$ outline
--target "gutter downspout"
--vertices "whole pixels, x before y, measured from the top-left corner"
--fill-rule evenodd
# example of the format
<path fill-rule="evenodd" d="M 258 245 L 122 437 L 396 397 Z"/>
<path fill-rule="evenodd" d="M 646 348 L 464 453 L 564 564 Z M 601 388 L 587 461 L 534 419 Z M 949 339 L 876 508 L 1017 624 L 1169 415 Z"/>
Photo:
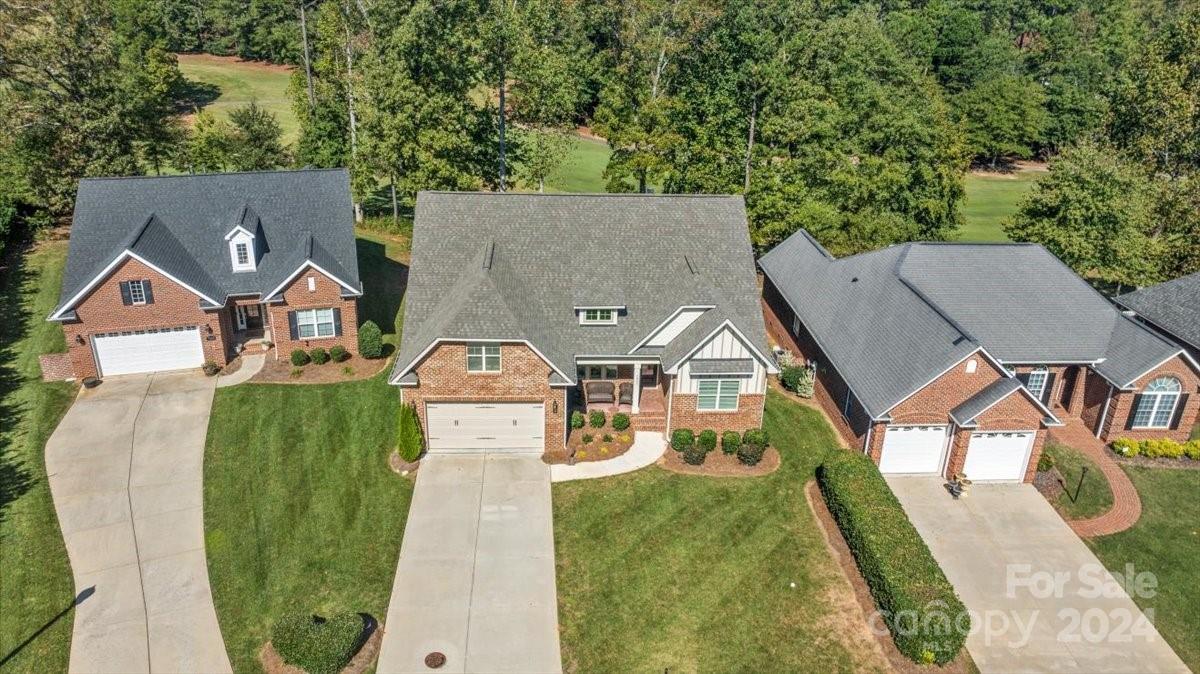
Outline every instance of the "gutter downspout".
<path fill-rule="evenodd" d="M 671 377 L 668 390 L 667 403 L 666 428 L 664 435 L 668 442 L 671 434 L 671 421 L 673 402 L 673 394 L 677 379 L 677 375 L 668 375 Z"/>
<path fill-rule="evenodd" d="M 1094 432 L 1095 437 L 1099 439 L 1102 434 L 1105 423 L 1106 422 L 1113 392 L 1113 386 L 1110 384 L 1108 388 L 1108 392 L 1103 409 L 1096 428 Z"/>
<path fill-rule="evenodd" d="M 863 453 L 869 455 L 871 445 L 873 430 L 875 424 L 874 420 L 870 420 L 865 438 L 863 449 Z"/>

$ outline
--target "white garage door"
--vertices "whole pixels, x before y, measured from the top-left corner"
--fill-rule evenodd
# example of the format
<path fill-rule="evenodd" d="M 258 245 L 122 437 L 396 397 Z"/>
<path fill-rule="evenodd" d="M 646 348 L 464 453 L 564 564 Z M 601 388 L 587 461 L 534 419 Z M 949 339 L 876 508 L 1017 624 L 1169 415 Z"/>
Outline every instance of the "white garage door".
<path fill-rule="evenodd" d="M 428 403 L 426 407 L 429 452 L 493 451 L 542 453 L 544 446 L 544 412 L 542 403 Z"/>
<path fill-rule="evenodd" d="M 937 474 L 941 472 L 947 444 L 947 426 L 888 426 L 885 433 L 879 469 L 882 474 Z"/>
<path fill-rule="evenodd" d="M 1023 481 L 1031 449 L 1034 441 L 1035 432 L 977 432 L 972 434 L 963 470 L 967 478 L 973 481 Z"/>
<path fill-rule="evenodd" d="M 93 337 L 94 352 L 102 375 L 107 376 L 201 367 L 204 361 L 203 348 L 198 328 L 194 325 L 180 328 L 97 335 Z"/>

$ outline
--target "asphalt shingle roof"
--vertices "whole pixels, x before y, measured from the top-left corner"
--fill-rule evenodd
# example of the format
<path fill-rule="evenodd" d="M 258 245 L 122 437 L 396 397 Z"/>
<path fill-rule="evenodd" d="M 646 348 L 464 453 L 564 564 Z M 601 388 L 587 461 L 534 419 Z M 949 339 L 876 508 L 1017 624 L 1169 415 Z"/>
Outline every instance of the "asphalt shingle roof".
<path fill-rule="evenodd" d="M 950 416 L 959 426 L 968 426 L 972 424 L 977 416 L 1022 387 L 1021 381 L 1014 377 L 1005 377 L 995 381 L 950 411 Z"/>
<path fill-rule="evenodd" d="M 1118 303 L 1134 311 L 1147 321 L 1196 349 L 1200 350 L 1200 272 L 1141 289 L 1115 298 Z"/>
<path fill-rule="evenodd" d="M 1041 246 L 1026 244 L 978 244 L 910 243 L 836 260 L 805 232 L 798 232 L 764 256 L 759 265 L 793 308 L 865 408 L 874 418 L 881 418 L 900 401 L 979 348 L 1005 363 L 1097 362 L 1096 370 L 1123 387 L 1148 369 L 1180 352 L 1181 348 L 1121 315 L 1117 308 Z"/>
<path fill-rule="evenodd" d="M 66 302 L 127 248 L 221 304 L 232 294 L 271 292 L 308 258 L 356 289 L 360 289 L 348 173 L 345 169 L 309 170 L 147 177 L 82 179 L 79 184 L 60 304 Z M 238 224 L 255 234 L 259 257 L 256 271 L 233 273 L 225 235 Z"/>
<path fill-rule="evenodd" d="M 572 381 L 576 355 L 626 355 L 683 305 L 714 305 L 658 353 L 668 369 L 689 353 L 709 333 L 728 320 L 764 355 L 767 351 L 743 200 L 738 196 L 596 195 L 422 192 L 417 199 L 404 329 L 394 376 L 398 376 L 436 339 L 526 339 Z M 615 325 L 580 326 L 575 307 L 622 306 Z"/>

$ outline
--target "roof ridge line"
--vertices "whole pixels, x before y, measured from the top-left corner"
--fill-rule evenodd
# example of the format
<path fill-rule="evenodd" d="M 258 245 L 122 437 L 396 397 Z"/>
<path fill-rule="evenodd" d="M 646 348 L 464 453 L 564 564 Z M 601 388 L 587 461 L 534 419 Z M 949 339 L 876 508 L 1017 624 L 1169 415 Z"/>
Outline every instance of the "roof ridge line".
<path fill-rule="evenodd" d="M 143 236 L 149 227 L 151 223 L 157 219 L 155 212 L 151 212 L 132 236 L 125 248 L 128 250 L 133 248 Z"/>
<path fill-rule="evenodd" d="M 274 174 L 313 173 L 347 171 L 345 167 L 323 168 L 310 167 L 306 168 L 274 169 L 268 170 L 195 173 L 188 173 L 164 175 L 103 176 L 87 177 L 81 178 L 80 182 L 118 181 L 125 180 L 150 180 L 188 178 L 207 178 L 211 177 Z"/>
<path fill-rule="evenodd" d="M 917 297 L 923 302 L 930 307 L 933 311 L 966 339 L 977 346 L 983 347 L 980 341 L 973 336 L 970 332 L 930 298 L 917 288 L 915 284 L 911 282 L 900 273 L 899 266 L 894 269 L 896 278 Z"/>
<path fill-rule="evenodd" d="M 502 192 L 482 190 L 420 190 L 417 194 L 461 195 L 466 196 L 513 196 L 536 197 L 615 197 L 638 198 L 697 198 L 744 199 L 743 195 L 739 194 L 699 193 L 620 193 L 598 192 L 522 192 L 508 191 Z"/>

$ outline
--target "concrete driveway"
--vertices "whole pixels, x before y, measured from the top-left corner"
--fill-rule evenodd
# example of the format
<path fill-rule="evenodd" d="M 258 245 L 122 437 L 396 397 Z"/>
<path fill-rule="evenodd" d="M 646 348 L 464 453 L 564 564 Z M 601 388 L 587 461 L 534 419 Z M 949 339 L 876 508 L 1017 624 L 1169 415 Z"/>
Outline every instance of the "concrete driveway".
<path fill-rule="evenodd" d="M 430 671 L 422 661 L 429 652 L 439 651 L 448 657 L 442 672 L 562 672 L 558 631 L 549 467 L 536 455 L 476 455 L 428 456 L 422 460 L 404 535 L 377 668 L 380 674 Z"/>
<path fill-rule="evenodd" d="M 1029 484 L 981 484 L 973 486 L 967 498 L 955 501 L 944 491 L 942 479 L 926 477 L 890 477 L 886 480 L 972 615 L 972 631 L 966 646 L 981 672 L 1182 672 L 1190 671 L 1151 625 L 1153 616 L 1142 613 L 1128 593 L 1151 593 L 1149 569 L 1135 569 L 1123 586 L 1115 579 L 1042 496 Z"/>
<path fill-rule="evenodd" d="M 69 667 L 71 672 L 231 672 L 213 606 L 205 559 L 202 506 L 202 462 L 215 380 L 192 372 L 109 378 L 95 390 L 83 390 L 47 443 L 46 458 L 49 481 L 78 592 L 93 588 L 95 592 L 76 607 Z"/>

